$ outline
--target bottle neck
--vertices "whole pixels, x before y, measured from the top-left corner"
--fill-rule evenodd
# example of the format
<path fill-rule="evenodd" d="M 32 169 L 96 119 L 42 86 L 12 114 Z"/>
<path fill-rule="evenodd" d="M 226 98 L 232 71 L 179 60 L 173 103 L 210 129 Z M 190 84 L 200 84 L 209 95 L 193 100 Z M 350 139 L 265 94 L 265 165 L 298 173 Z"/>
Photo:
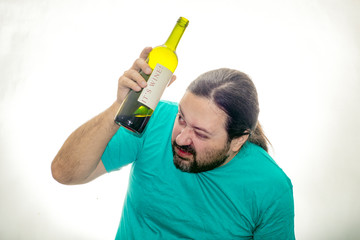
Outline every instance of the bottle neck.
<path fill-rule="evenodd" d="M 169 48 L 173 51 L 175 51 L 180 40 L 189 22 L 186 18 L 180 17 L 170 35 L 164 45 Z"/>

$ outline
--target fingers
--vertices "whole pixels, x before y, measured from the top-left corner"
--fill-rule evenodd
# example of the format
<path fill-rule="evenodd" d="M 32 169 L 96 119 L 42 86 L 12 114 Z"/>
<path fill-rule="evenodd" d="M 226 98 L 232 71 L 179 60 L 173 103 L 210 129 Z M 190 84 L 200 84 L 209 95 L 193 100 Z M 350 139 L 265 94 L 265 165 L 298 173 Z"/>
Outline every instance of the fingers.
<path fill-rule="evenodd" d="M 139 57 L 134 63 L 132 67 L 134 69 L 138 71 L 142 70 L 144 73 L 149 74 L 150 74 L 152 70 L 151 69 L 148 65 L 147 62 L 147 58 L 152 49 L 151 47 L 147 47 L 143 49 Z"/>
<path fill-rule="evenodd" d="M 151 74 L 152 70 L 147 63 L 147 58 L 152 49 L 151 47 L 147 47 L 142 50 L 142 51 L 138 59 L 137 59 L 129 70 L 125 71 L 123 75 L 119 78 L 118 85 L 118 102 L 121 103 L 130 89 L 134 90 L 135 91 L 139 91 L 143 88 L 147 86 L 147 83 L 144 78 L 141 74 L 143 72 L 148 75 Z"/>
<path fill-rule="evenodd" d="M 125 86 L 126 86 L 136 91 L 140 91 L 142 87 L 143 89 L 147 84 L 145 80 L 141 75 L 140 71 L 141 71 L 148 75 L 151 74 L 152 70 L 147 63 L 147 58 L 152 49 L 152 47 L 147 47 L 142 50 L 142 51 L 138 59 L 136 59 L 133 65 L 129 70 L 125 72 L 123 76 L 125 77 L 124 82 Z"/>
<path fill-rule="evenodd" d="M 151 47 L 147 47 L 142 50 L 142 51 L 138 59 L 136 59 L 133 65 L 130 69 L 124 73 L 125 78 L 124 81 L 131 81 L 129 82 L 125 82 L 125 85 L 135 91 L 140 91 L 142 87 L 143 88 L 147 86 L 147 84 L 145 80 L 141 75 L 140 71 L 141 71 L 148 75 L 151 74 L 152 70 L 147 63 L 147 58 L 152 49 Z"/>
<path fill-rule="evenodd" d="M 152 49 L 151 47 L 145 47 L 142 51 L 138 59 L 136 59 L 132 66 L 129 70 L 125 71 L 123 75 L 119 78 L 118 85 L 118 89 L 117 100 L 120 104 L 125 98 L 130 89 L 135 91 L 139 91 L 147 86 L 147 83 L 142 74 L 150 75 L 152 71 L 147 62 L 148 56 Z M 168 84 L 169 87 L 176 79 L 176 76 L 174 74 Z"/>
<path fill-rule="evenodd" d="M 144 59 L 145 60 L 146 60 L 148 56 L 152 49 L 152 47 L 145 47 L 142 51 L 140 55 L 140 58 Z"/>
<path fill-rule="evenodd" d="M 123 76 L 120 77 L 119 81 L 122 86 L 128 88 L 132 89 L 135 91 L 140 91 L 142 87 L 143 88 L 146 87 L 147 84 L 145 80 L 138 71 L 134 70 L 135 69 L 131 69 L 125 72 L 124 72 Z"/>
<path fill-rule="evenodd" d="M 138 58 L 134 63 L 132 67 L 132 69 L 133 69 L 139 72 L 140 70 L 144 72 L 144 73 L 149 75 L 150 73 L 151 75 L 152 70 L 149 66 L 147 62 L 142 58 Z"/>

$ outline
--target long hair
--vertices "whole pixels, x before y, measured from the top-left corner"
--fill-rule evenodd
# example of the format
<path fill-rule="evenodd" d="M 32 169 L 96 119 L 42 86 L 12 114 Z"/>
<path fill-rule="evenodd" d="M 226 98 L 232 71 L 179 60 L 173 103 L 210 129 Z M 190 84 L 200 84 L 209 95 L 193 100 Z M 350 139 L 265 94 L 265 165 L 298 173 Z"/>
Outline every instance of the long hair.
<path fill-rule="evenodd" d="M 207 72 L 201 75 L 190 84 L 187 90 L 196 95 L 210 99 L 221 109 L 227 114 L 227 121 L 225 126 L 229 140 L 245 135 L 249 134 L 249 141 L 260 146 L 267 152 L 269 141 L 265 135 L 258 121 L 259 109 L 258 96 L 255 86 L 250 78 L 246 74 L 236 70 L 225 68 L 223 68 Z"/>

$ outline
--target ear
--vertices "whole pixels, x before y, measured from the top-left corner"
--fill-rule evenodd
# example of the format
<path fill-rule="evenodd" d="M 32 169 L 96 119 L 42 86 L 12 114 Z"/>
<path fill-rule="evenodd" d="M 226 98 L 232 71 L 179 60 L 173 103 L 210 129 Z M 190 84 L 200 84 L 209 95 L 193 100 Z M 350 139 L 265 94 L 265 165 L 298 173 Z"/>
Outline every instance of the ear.
<path fill-rule="evenodd" d="M 231 150 L 234 152 L 238 152 L 246 141 L 248 140 L 249 134 L 246 130 L 245 135 L 243 135 L 237 138 L 234 138 L 231 142 Z"/>

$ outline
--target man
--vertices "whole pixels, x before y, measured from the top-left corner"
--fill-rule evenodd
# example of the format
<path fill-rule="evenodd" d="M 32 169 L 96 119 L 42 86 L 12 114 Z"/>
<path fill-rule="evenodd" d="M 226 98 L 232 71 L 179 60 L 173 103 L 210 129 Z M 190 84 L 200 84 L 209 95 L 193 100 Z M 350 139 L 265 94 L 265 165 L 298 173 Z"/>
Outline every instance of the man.
<path fill-rule="evenodd" d="M 119 128 L 113 120 L 117 110 L 130 88 L 138 91 L 147 84 L 138 72 L 142 69 L 147 75 L 151 72 L 145 60 L 152 48 L 145 48 L 132 67 L 119 78 L 117 101 L 108 109 L 80 127 L 69 136 L 52 163 L 52 172 L 55 179 L 64 184 L 79 184 L 88 182 L 105 173 L 116 170 L 128 164 L 133 163 L 121 221 L 117 234 L 117 239 L 283 239 L 294 239 L 294 216 L 293 195 L 291 181 L 267 153 L 267 141 L 257 120 L 259 111 L 256 88 L 246 74 L 230 69 L 219 69 L 205 73 L 191 83 L 179 104 L 161 101 L 157 107 L 142 137 L 138 137 L 124 128 Z"/>

